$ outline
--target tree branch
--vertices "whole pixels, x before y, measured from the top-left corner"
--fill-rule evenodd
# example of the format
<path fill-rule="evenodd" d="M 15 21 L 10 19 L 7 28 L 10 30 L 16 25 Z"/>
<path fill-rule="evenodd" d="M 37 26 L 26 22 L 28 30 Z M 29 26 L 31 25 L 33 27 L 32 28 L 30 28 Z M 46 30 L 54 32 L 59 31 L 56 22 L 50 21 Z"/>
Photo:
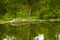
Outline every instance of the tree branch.
<path fill-rule="evenodd" d="M 14 20 L 2 22 L 0 22 L 0 24 L 17 24 L 28 23 L 26 24 L 31 23 L 38 23 L 49 22 L 57 22 L 55 21 L 59 22 L 60 20 L 60 19 L 51 19 L 47 20 Z"/>

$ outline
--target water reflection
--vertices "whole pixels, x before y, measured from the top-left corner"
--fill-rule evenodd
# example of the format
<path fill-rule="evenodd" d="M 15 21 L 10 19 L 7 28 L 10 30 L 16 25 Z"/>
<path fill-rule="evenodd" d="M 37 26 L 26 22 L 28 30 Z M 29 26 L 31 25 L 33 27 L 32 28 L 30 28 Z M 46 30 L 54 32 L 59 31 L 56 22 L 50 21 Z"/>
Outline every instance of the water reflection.
<path fill-rule="evenodd" d="M 55 40 L 60 40 L 60 34 L 57 34 L 56 37 L 57 39 Z"/>
<path fill-rule="evenodd" d="M 34 40 L 44 40 L 44 35 L 42 34 L 40 34 L 33 39 Z"/>
<path fill-rule="evenodd" d="M 16 38 L 15 37 L 5 36 L 7 37 L 2 40 L 16 40 Z"/>

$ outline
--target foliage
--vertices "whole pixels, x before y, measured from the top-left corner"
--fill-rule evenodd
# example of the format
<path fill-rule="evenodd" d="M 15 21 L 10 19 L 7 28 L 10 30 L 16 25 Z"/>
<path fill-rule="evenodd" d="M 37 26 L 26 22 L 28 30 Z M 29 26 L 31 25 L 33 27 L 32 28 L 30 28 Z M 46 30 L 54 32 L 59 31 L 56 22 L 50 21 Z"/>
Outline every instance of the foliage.
<path fill-rule="evenodd" d="M 0 22 L 3 21 L 9 21 L 15 19 L 28 19 L 28 16 L 30 19 L 30 20 L 34 20 L 32 19 L 37 20 L 43 19 L 44 20 L 55 19 L 60 18 L 60 0 L 0 0 Z M 39 34 L 42 34 L 43 33 L 45 37 L 45 40 L 57 40 L 55 38 L 56 32 L 57 34 L 60 33 L 60 22 L 49 22 L 48 20 L 48 22 L 33 24 L 31 22 L 29 26 L 29 24 L 25 25 L 15 26 L 11 26 L 10 24 L 6 24 L 4 25 L 0 24 L 0 40 L 1 40 L 7 36 L 12 36 L 10 37 L 14 36 L 16 39 L 17 40 L 29 40 L 27 39 L 32 40 L 33 40 L 33 38 Z M 31 8 L 31 12 L 30 12 L 30 8 Z M 30 14 L 30 18 L 29 16 L 29 12 Z M 29 32 L 29 36 L 28 34 Z"/>

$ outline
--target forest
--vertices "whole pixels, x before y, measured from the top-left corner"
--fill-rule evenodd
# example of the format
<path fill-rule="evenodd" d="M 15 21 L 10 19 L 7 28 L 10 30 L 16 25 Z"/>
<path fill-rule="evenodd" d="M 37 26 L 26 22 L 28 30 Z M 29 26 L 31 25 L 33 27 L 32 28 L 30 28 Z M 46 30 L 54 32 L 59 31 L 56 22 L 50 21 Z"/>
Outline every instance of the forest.
<path fill-rule="evenodd" d="M 44 40 L 60 40 L 58 37 L 58 36 L 60 33 L 60 0 L 0 0 L 0 40 L 6 40 L 4 39 L 9 40 L 34 40 L 34 36 L 35 37 L 39 34 L 44 34 Z"/>

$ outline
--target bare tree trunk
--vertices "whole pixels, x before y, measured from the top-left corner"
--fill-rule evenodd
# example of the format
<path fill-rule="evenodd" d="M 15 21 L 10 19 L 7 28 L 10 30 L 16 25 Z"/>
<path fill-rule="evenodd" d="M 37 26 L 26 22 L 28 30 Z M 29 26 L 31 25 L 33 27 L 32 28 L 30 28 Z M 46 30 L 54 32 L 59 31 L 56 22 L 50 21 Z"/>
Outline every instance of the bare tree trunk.
<path fill-rule="evenodd" d="M 28 27 L 29 25 L 28 29 L 29 27 L 28 32 L 28 40 L 31 40 L 30 33 L 30 20 L 31 8 L 30 8 L 28 16 Z"/>

